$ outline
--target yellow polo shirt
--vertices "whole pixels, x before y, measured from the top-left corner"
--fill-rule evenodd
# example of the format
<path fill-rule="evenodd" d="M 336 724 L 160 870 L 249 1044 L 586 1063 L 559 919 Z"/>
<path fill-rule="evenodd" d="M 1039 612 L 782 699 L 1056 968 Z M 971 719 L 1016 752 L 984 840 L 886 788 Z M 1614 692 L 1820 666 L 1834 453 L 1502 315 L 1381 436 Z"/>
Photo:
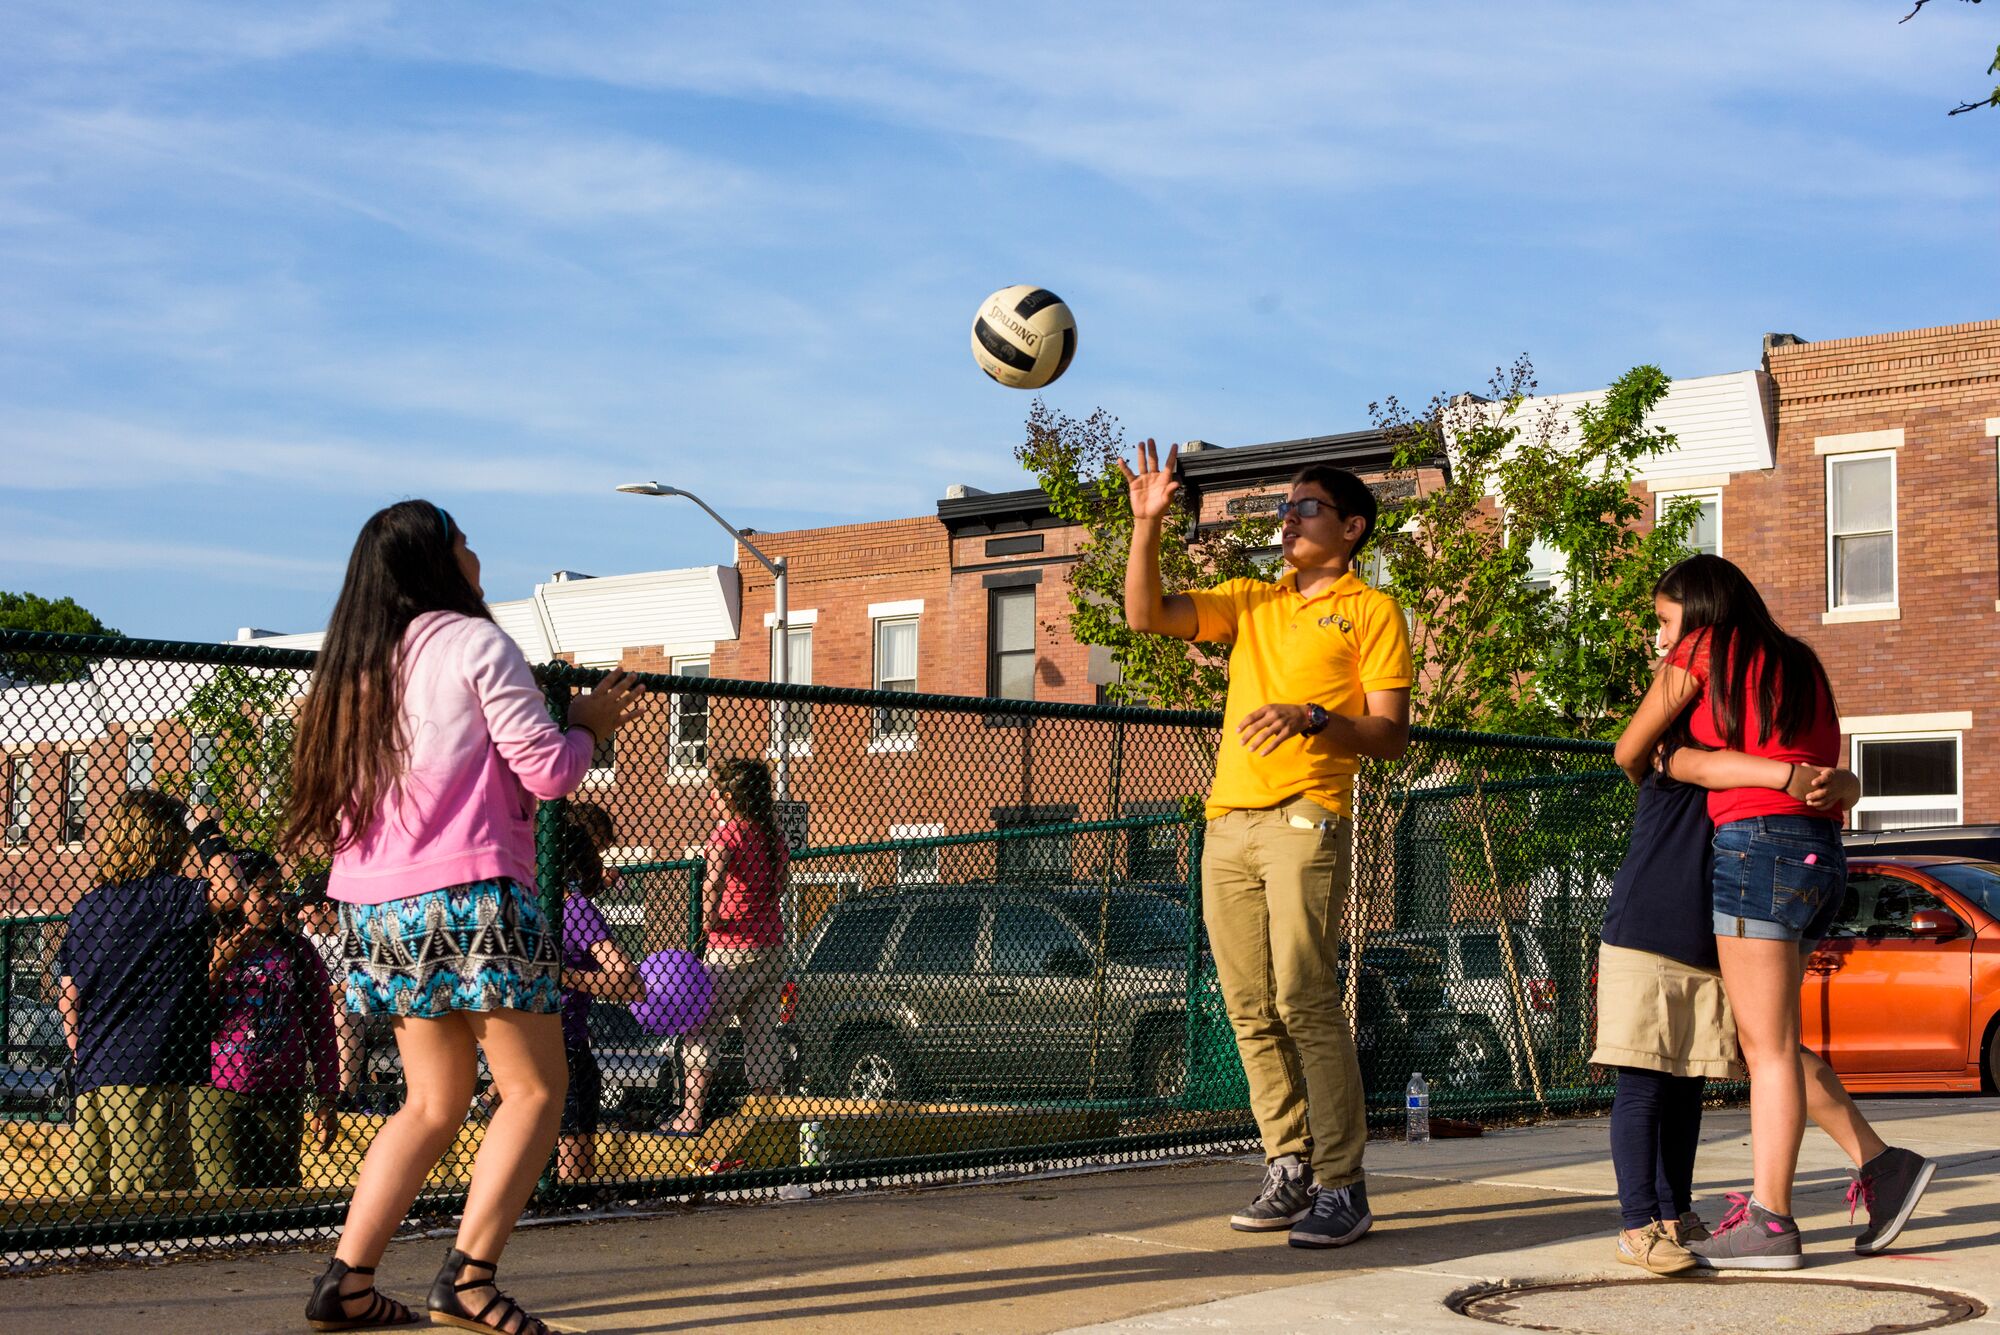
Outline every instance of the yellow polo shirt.
<path fill-rule="evenodd" d="M 1298 592 L 1296 571 L 1288 571 L 1276 583 L 1243 578 L 1189 594 L 1197 615 L 1197 641 L 1231 644 L 1228 691 L 1214 783 L 1205 810 L 1211 819 L 1229 810 L 1267 808 L 1302 794 L 1337 814 L 1350 814 L 1352 783 L 1359 758 L 1335 745 L 1327 734 L 1287 738 L 1268 756 L 1253 755 L 1236 732 L 1241 719 L 1267 703 L 1319 704 L 1331 714 L 1364 716 L 1366 692 L 1411 687 L 1413 667 L 1406 620 L 1395 599 L 1366 585 L 1350 571 L 1305 599 Z"/>

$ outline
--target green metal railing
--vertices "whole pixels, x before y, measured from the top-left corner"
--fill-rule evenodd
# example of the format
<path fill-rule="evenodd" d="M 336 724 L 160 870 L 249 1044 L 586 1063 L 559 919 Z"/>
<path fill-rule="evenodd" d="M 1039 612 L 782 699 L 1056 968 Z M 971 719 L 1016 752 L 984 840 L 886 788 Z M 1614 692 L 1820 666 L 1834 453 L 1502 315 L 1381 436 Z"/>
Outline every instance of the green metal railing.
<path fill-rule="evenodd" d="M 1107 1162 L 1253 1138 L 1246 1087 L 1201 928 L 1202 799 L 1219 737 L 1219 715 L 652 675 L 640 711 L 569 800 L 540 804 L 535 829 L 541 894 L 558 924 L 603 863 L 602 913 L 615 947 L 636 965 L 676 952 L 705 957 L 704 979 L 730 979 L 731 962 L 709 944 L 702 902 L 716 822 L 710 779 L 723 758 L 760 759 L 783 790 L 780 818 L 792 838 L 782 948 L 730 1014 L 705 1022 L 714 1068 L 700 1136 L 661 1136 L 660 1122 L 687 1107 L 690 1036 L 649 1030 L 624 1004 L 588 1005 L 589 1048 L 603 1087 L 541 1184 L 538 1209 L 800 1182 L 895 1180 L 1009 1164 Z M 360 1062 L 343 1065 L 339 1140 L 331 1153 L 304 1144 L 277 1177 L 216 1187 L 78 1192 L 64 1167 L 82 1129 L 67 1085 L 28 1078 L 67 1054 L 15 1041 L 54 1014 L 61 931 L 70 908 L 95 888 L 106 810 L 129 783 L 209 796 L 233 837 L 268 844 L 282 814 L 288 780 L 280 723 L 308 682 L 315 656 L 297 651 L 0 632 L 0 798 L 9 804 L 0 864 L 0 1018 L 19 1091 L 0 1123 L 0 1254 L 45 1256 L 105 1245 L 140 1252 L 177 1239 L 292 1235 L 337 1224 L 365 1145 L 401 1096 L 400 1071 L 386 1024 L 359 1024 Z M 1576 1111 L 1609 1094 L 1586 1064 L 1593 929 L 1629 823 L 1631 798 L 1602 744 L 1418 730 L 1400 762 L 1365 762 L 1356 781 L 1353 855 L 1341 966 L 1373 1122 L 1394 1119 L 1409 1072 L 1426 1071 L 1438 1110 L 1476 1117 Z M 456 1208 L 484 1116 L 478 1104 L 416 1213 L 435 1217 Z M 554 713 L 603 674 L 556 663 L 537 669 Z M 228 1128 L 189 1125 L 187 1154 Z"/>

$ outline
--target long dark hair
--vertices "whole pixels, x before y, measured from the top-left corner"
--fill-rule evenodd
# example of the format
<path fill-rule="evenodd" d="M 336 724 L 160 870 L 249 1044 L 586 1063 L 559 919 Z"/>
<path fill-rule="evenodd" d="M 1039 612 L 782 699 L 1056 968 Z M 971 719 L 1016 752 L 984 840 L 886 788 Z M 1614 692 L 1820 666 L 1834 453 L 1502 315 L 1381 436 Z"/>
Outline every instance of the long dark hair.
<path fill-rule="evenodd" d="M 786 844 L 775 814 L 770 771 L 763 762 L 749 758 L 733 758 L 721 762 L 715 769 L 713 782 L 735 813 L 759 828 L 766 840 L 769 853 L 774 867 Z"/>
<path fill-rule="evenodd" d="M 1680 640 L 1704 630 L 1709 632 L 1707 649 L 1709 710 L 1716 729 L 1731 749 L 1743 749 L 1749 703 L 1749 675 L 1754 664 L 1762 662 L 1754 705 L 1760 728 L 1756 743 L 1767 744 L 1774 735 L 1786 746 L 1811 727 L 1820 714 L 1822 691 L 1829 710 L 1834 698 L 1826 672 L 1811 647 L 1780 629 L 1754 585 L 1734 564 L 1718 556 L 1697 553 L 1668 569 L 1655 584 L 1654 595 L 1681 605 Z"/>
<path fill-rule="evenodd" d="M 576 801 L 568 805 L 567 818 L 572 835 L 568 845 L 571 884 L 586 897 L 595 900 L 604 894 L 607 877 L 601 849 L 614 841 L 613 826 L 609 813 L 593 802 Z"/>
<path fill-rule="evenodd" d="M 408 744 L 401 725 L 399 670 L 404 636 L 411 623 L 426 612 L 445 611 L 490 620 L 490 612 L 458 563 L 453 545 L 461 533 L 447 511 L 427 500 L 408 500 L 380 510 L 365 523 L 355 542 L 310 689 L 300 711 L 293 750 L 293 801 L 282 844 L 292 853 L 315 853 L 356 839 L 381 801 L 402 779 Z"/>

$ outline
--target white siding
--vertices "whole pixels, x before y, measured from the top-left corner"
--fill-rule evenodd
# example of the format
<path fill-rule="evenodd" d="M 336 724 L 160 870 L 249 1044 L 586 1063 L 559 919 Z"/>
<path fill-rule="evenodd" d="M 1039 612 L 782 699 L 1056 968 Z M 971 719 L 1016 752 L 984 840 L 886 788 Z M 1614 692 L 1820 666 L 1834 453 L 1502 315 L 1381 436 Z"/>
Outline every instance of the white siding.
<path fill-rule="evenodd" d="M 735 639 L 740 612 L 740 579 L 735 567 L 711 566 L 558 582 L 538 586 L 536 595 L 542 602 L 559 651 L 577 655 L 580 660 L 613 659 L 625 647 L 658 645 L 671 642 L 708 642 Z"/>
<path fill-rule="evenodd" d="M 1768 377 L 1761 370 L 1676 380 L 1648 419 L 1648 425 L 1664 429 L 1678 438 L 1676 448 L 1641 461 L 1638 478 L 1659 488 L 1671 488 L 1677 479 L 1698 478 L 1711 482 L 1738 472 L 1767 470 L 1775 465 L 1775 446 Z M 1585 403 L 1601 400 L 1604 390 L 1538 397 L 1522 404 L 1515 417 L 1525 425 L 1544 412 L 1553 413 L 1559 440 L 1574 431 L 1574 413 Z"/>
<path fill-rule="evenodd" d="M 531 663 L 549 662 L 554 657 L 535 599 L 531 598 L 488 605 L 495 621 L 522 649 L 524 654 Z"/>
<path fill-rule="evenodd" d="M 571 578 L 537 585 L 530 598 L 488 604 L 495 621 L 521 648 L 531 664 L 551 661 L 559 654 L 572 654 L 583 664 L 615 662 L 626 647 L 668 646 L 668 652 L 709 653 L 717 642 L 736 639 L 740 614 L 740 576 L 734 566 L 706 566 L 596 578 Z M 319 648 L 324 632 L 267 637 L 251 641 L 262 646 Z"/>
<path fill-rule="evenodd" d="M 201 665 L 113 659 L 102 661 L 85 682 L 15 687 L 0 691 L 0 745 L 23 746 L 48 742 L 83 742 L 105 737 L 110 727 L 154 724 L 174 717 L 215 673 L 215 667 Z M 301 671 L 291 673 L 293 698 L 303 695 L 308 675 Z"/>

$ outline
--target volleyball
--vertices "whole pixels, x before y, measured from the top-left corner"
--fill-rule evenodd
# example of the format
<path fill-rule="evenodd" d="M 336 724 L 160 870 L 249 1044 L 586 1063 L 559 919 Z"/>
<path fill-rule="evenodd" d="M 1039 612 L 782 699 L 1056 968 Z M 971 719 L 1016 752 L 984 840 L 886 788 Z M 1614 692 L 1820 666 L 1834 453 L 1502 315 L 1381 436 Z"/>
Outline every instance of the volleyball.
<path fill-rule="evenodd" d="M 994 293 L 982 303 L 972 325 L 971 346 L 975 361 L 990 378 L 1013 389 L 1039 389 L 1057 380 L 1070 365 L 1076 346 L 1075 320 L 1068 306 L 1053 292 L 1030 285 L 1014 285 Z"/>

